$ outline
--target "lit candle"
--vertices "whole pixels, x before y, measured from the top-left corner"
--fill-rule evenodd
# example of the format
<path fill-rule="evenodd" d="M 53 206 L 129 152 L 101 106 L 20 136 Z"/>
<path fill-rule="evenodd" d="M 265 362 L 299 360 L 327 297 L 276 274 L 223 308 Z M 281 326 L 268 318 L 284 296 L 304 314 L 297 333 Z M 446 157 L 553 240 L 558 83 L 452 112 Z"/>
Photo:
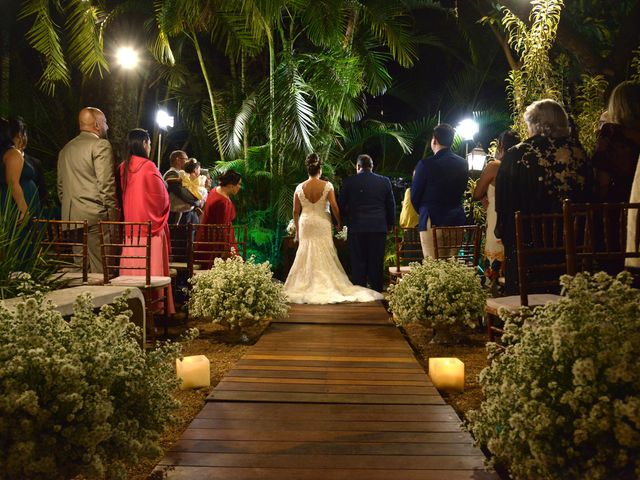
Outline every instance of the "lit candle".
<path fill-rule="evenodd" d="M 182 380 L 180 388 L 182 391 L 191 388 L 198 388 L 210 386 L 210 360 L 204 355 L 182 357 L 184 358 L 181 360 L 176 358 L 176 367 L 177 377 Z"/>
<path fill-rule="evenodd" d="M 435 387 L 440 390 L 464 392 L 464 363 L 457 358 L 429 358 L 429 375 Z"/>

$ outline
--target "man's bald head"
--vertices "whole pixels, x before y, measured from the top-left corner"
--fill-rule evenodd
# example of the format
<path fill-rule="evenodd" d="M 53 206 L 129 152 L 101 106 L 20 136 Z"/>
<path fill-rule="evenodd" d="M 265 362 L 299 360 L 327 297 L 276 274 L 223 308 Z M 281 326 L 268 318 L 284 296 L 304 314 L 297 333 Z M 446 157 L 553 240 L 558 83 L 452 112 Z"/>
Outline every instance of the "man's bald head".
<path fill-rule="evenodd" d="M 85 131 L 93 133 L 97 135 L 101 138 L 106 138 L 107 136 L 108 127 L 106 117 L 102 111 L 93 107 L 84 107 L 79 114 L 79 127 L 80 131 Z"/>

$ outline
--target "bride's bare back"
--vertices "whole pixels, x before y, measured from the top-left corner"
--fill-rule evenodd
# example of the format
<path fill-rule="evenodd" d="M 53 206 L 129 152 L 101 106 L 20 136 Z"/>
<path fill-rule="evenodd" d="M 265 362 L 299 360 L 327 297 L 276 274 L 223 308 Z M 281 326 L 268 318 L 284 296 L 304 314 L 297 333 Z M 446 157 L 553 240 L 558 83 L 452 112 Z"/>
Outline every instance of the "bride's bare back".
<path fill-rule="evenodd" d="M 309 202 L 314 203 L 320 200 L 324 192 L 325 186 L 327 182 L 316 178 L 312 178 L 302 183 L 302 189 L 305 197 Z"/>

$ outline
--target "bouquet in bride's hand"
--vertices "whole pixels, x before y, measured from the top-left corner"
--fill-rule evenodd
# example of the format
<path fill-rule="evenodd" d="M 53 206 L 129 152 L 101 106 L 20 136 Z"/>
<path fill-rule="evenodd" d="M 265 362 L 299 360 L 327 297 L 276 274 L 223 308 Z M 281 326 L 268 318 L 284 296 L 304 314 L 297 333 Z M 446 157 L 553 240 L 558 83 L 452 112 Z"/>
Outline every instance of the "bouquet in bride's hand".
<path fill-rule="evenodd" d="M 291 219 L 286 228 L 286 231 L 289 236 L 295 236 L 296 234 L 296 229 L 294 219 Z"/>
<path fill-rule="evenodd" d="M 347 239 L 347 226 L 345 226 L 335 234 L 335 238 L 341 240 L 346 241 Z"/>

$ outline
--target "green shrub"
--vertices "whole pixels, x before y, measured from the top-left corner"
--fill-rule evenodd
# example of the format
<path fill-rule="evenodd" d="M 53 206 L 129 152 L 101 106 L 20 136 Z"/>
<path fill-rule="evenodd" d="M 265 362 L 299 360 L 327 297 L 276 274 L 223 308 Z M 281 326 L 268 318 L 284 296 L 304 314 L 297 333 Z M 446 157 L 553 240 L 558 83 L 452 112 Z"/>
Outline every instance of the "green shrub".
<path fill-rule="evenodd" d="M 436 260 L 427 257 L 422 263 L 412 263 L 411 271 L 403 275 L 398 283 L 389 287 L 389 306 L 397 323 L 418 322 L 434 328 L 448 326 L 475 325 L 476 320 L 483 315 L 486 298 L 486 294 L 474 269 L 452 259 L 446 260 Z"/>
<path fill-rule="evenodd" d="M 214 322 L 232 330 L 242 330 L 262 320 L 272 320 L 286 315 L 288 307 L 282 284 L 273 280 L 273 276 L 268 262 L 256 264 L 253 257 L 246 262 L 240 257 L 236 256 L 225 260 L 217 257 L 211 269 L 190 279 L 192 286 L 189 304 L 190 312 L 197 316 L 211 317 Z"/>
<path fill-rule="evenodd" d="M 518 316 L 506 317 L 505 334 L 508 345 L 504 353 L 494 358 L 492 364 L 481 373 L 480 379 L 486 398 L 479 410 L 468 413 L 468 426 L 478 442 L 487 446 L 495 456 L 495 461 L 507 467 L 514 479 L 635 479 L 640 477 L 640 369 L 637 364 L 640 353 L 640 291 L 630 288 L 631 277 L 624 272 L 614 279 L 602 272 L 594 275 L 580 274 L 573 278 L 564 275 L 561 280 L 567 296 L 558 302 L 526 311 Z"/>
<path fill-rule="evenodd" d="M 170 413 L 176 405 L 172 393 L 177 383 L 172 361 L 179 355 L 179 344 L 167 345 L 145 353 L 140 347 L 141 330 L 130 322 L 124 298 L 118 299 L 114 305 L 103 306 L 96 316 L 89 294 L 77 298 L 72 319 L 68 323 L 41 294 L 20 303 L 13 313 L 0 304 L 0 447 L 0 478 L 20 478 L 67 479 L 81 474 L 86 477 L 124 478 L 124 465 L 137 463 L 140 457 L 159 455 L 158 437 L 171 417 Z"/>

